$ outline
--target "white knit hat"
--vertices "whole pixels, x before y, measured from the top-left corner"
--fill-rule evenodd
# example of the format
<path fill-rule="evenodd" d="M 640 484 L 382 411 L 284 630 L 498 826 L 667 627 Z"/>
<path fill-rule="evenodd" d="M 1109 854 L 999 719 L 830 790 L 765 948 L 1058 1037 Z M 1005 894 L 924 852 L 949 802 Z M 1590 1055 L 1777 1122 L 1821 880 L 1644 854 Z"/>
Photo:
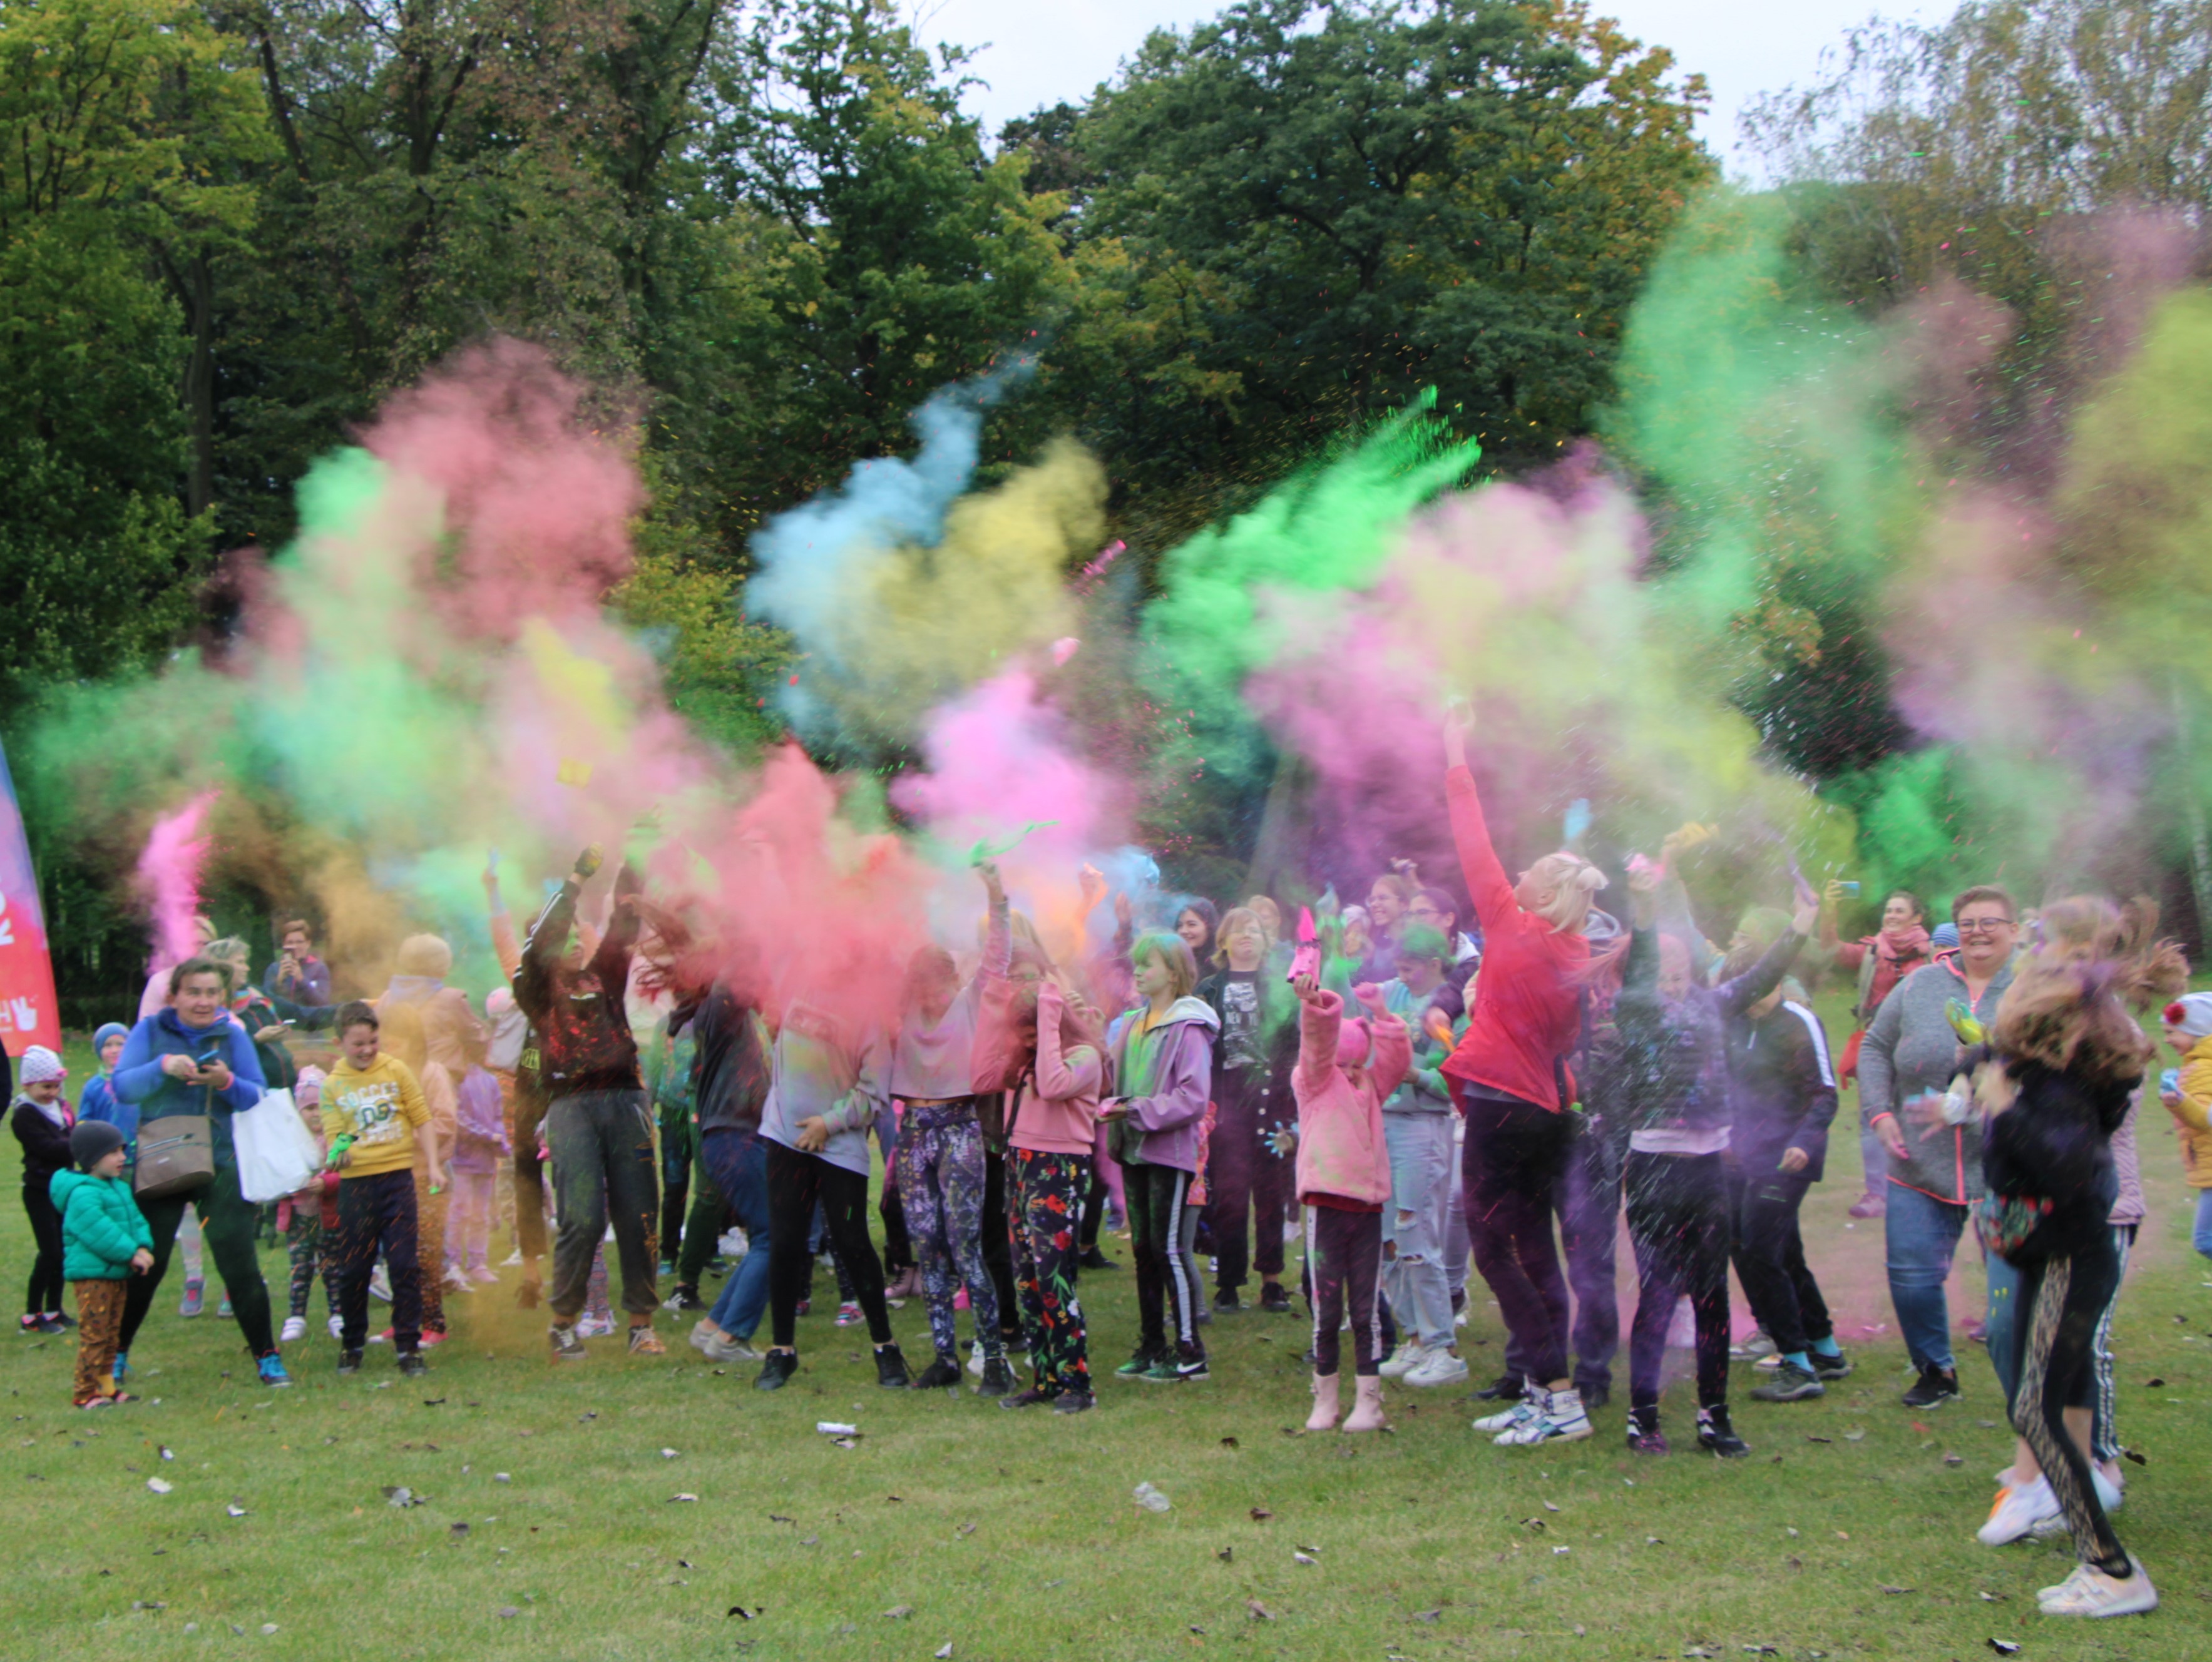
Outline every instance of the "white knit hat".
<path fill-rule="evenodd" d="M 2212 993 L 2196 992 L 2188 994 L 2167 1005 L 2162 1013 L 2165 1022 L 2193 1040 L 2212 1035 Z"/>
<path fill-rule="evenodd" d="M 26 1050 L 21 1060 L 19 1077 L 21 1083 L 58 1082 L 67 1077 L 67 1071 L 60 1057 L 51 1049 L 42 1046 L 32 1046 Z"/>

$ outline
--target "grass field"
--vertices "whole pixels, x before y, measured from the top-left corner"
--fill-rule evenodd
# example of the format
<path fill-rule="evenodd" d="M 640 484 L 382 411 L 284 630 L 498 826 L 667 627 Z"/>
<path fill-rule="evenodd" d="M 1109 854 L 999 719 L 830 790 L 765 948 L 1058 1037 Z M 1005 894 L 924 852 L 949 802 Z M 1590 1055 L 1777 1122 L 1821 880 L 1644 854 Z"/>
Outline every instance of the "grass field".
<path fill-rule="evenodd" d="M 1965 1399 L 1917 1416 L 1897 1403 L 1905 1366 L 1881 1281 L 1880 1224 L 1845 1228 L 1856 1147 L 1844 1137 L 1808 1212 L 1808 1237 L 1859 1372 L 1822 1402 L 1773 1407 L 1738 1400 L 1749 1461 L 1627 1454 L 1616 1405 L 1589 1442 L 1536 1451 L 1501 1451 L 1469 1430 L 1462 1392 L 1391 1390 L 1392 1435 L 1306 1437 L 1303 1322 L 1247 1313 L 1212 1323 L 1213 1380 L 1173 1388 L 1108 1383 L 1092 1415 L 1007 1414 L 976 1397 L 878 1391 L 860 1336 L 817 1314 L 801 1323 L 802 1374 L 776 1396 L 702 1365 L 668 1317 L 669 1358 L 630 1361 L 614 1340 L 557 1374 L 544 1357 L 542 1325 L 496 1288 L 450 1303 L 454 1332 L 424 1381 L 401 1380 L 380 1346 L 359 1380 L 338 1381 L 317 1294 L 314 1339 L 289 1350 L 294 1390 L 262 1390 L 229 1323 L 175 1317 L 176 1270 L 134 1353 L 146 1402 L 91 1416 L 68 1406 L 72 1338 L 3 1341 L 9 1427 L 0 1482 L 9 1548 L 0 1659 L 139 1659 L 222 1653 L 313 1658 L 939 1658 L 1073 1662 L 1220 1655 L 1357 1658 L 1975 1657 L 2007 1641 L 2024 1657 L 2200 1659 L 2212 1653 L 2205 1558 L 2212 1275 L 2188 1246 L 2186 1192 L 2162 1113 L 2142 1137 L 2152 1208 L 2118 1324 L 2122 1435 L 2141 1454 L 2118 1523 L 2166 1601 L 2150 1618 L 2065 1625 L 2038 1617 L 2033 1594 L 2069 1568 L 2062 1545 L 1987 1550 L 1972 1538 L 2010 1447 L 1987 1361 L 1964 1346 Z M 1127 1270 L 1085 1282 L 1097 1361 L 1118 1362 L 1135 1332 Z M 1503 1337 L 1477 1283 L 1466 1352 L 1478 1377 L 1493 1373 Z M 27 1265 L 28 1234 L 11 1196 L 0 1209 L 0 1265 L 11 1295 Z M 1692 1398 L 1679 1380 L 1666 1398 L 1668 1430 L 1688 1442 Z M 893 1319 L 911 1357 L 927 1351 L 918 1300 Z M 849 1451 L 814 1432 L 817 1419 L 856 1422 L 864 1434 Z M 1158 1515 L 1131 1501 L 1147 1480 L 1174 1502 Z M 1955 1286 L 1958 1309 L 1980 1299 L 1978 1268 Z M 385 1491 L 402 1485 L 422 1503 L 395 1508 Z"/>

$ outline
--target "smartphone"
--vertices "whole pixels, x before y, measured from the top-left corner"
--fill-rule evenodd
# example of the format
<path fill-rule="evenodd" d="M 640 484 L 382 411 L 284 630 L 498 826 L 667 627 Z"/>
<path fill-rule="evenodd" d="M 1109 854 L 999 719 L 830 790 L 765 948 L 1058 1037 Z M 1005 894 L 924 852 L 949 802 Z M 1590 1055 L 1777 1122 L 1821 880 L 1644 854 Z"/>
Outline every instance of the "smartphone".
<path fill-rule="evenodd" d="M 1838 885 L 1838 890 L 1842 895 L 1851 898 L 1856 898 L 1861 895 L 1863 885 L 1858 880 L 1839 882 Z"/>
<path fill-rule="evenodd" d="M 2161 1094 L 2179 1095 L 2180 1088 L 2179 1069 L 2168 1068 L 2160 1074 L 2160 1087 Z"/>

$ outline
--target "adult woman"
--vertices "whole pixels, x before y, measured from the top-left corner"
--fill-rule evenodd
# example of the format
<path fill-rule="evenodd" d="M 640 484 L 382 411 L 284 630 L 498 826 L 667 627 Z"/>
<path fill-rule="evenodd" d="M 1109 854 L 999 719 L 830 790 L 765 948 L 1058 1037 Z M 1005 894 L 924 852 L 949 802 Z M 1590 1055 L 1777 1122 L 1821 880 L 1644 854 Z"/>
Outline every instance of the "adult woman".
<path fill-rule="evenodd" d="M 1371 938 L 1367 957 L 1355 974 L 1358 982 L 1379 984 L 1395 974 L 1399 938 L 1418 887 L 1403 871 L 1395 870 L 1378 875 L 1373 881 L 1365 904 L 1371 925 Z"/>
<path fill-rule="evenodd" d="M 2095 1337 L 2118 1284 L 2121 1264 L 2107 1218 L 2119 1187 L 2110 1143 L 2139 1086 L 2151 1047 L 2123 1000 L 2160 972 L 2154 956 L 2125 954 L 2131 943 L 2116 910 L 2096 901 L 2075 900 L 2060 907 L 2102 915 L 2094 958 L 2046 953 L 2028 960 L 1995 1021 L 1987 1050 L 1969 1056 L 1973 1100 L 1954 1087 L 1942 1119 L 1980 1118 L 1986 1190 L 1976 1217 L 1984 1244 L 2019 1272 L 2018 1313 L 2011 1325 L 2014 1426 L 2030 1446 L 2071 1532 L 2078 1562 L 2066 1580 L 2038 1593 L 2044 1614 L 2101 1617 L 2149 1611 L 2158 1601 L 2147 1574 L 2114 1534 L 2087 1447 L 2095 1398 Z"/>
<path fill-rule="evenodd" d="M 1286 1086 L 1297 1029 L 1291 1019 L 1293 1004 L 1280 979 L 1263 968 L 1268 946 L 1261 919 L 1248 907 L 1237 907 L 1224 916 L 1213 970 L 1194 990 L 1219 1022 L 1212 1087 L 1218 1117 L 1209 1146 L 1207 1219 L 1217 1265 L 1216 1309 L 1237 1310 L 1249 1266 L 1257 1270 L 1261 1281 L 1260 1304 L 1267 1312 L 1288 1313 L 1290 1301 L 1281 1283 L 1284 1264 L 1282 1216 L 1291 1190 L 1292 1168 L 1267 1142 L 1268 1132 L 1287 1115 L 1281 1093 Z M 1248 1237 L 1248 1222 L 1256 1218 L 1256 1253 Z"/>
<path fill-rule="evenodd" d="M 1985 1029 L 1995 1022 L 2013 980 L 2012 955 L 2019 934 L 2010 895 L 1991 884 L 1961 890 L 1951 903 L 1962 944 L 1908 975 L 1881 1007 L 1868 1030 L 1859 1057 L 1862 1122 L 1881 1138 L 1887 1156 L 1886 1256 L 1892 1301 L 1917 1379 L 1901 1399 L 1909 1407 L 1930 1408 L 1959 1394 L 1945 1288 L 1958 1238 L 1983 1191 L 1980 1125 L 1975 1119 L 1907 1132 L 1898 1116 L 1907 1104 L 1931 1095 L 1941 1100 L 1954 1071 L 1959 1050 L 1949 1006 L 1959 1000 Z"/>
<path fill-rule="evenodd" d="M 201 1222 L 205 1243 L 228 1290 L 234 1313 L 264 1383 L 279 1387 L 291 1383 L 273 1339 L 270 1300 L 255 1250 L 257 1210 L 242 1197 L 231 1129 L 232 1115 L 256 1106 L 264 1090 L 260 1064 L 252 1036 L 228 1014 L 228 972 L 214 960 L 195 956 L 171 971 L 169 1005 L 139 1022 L 126 1042 L 113 1079 L 116 1095 L 138 1110 L 141 1124 L 173 1116 L 209 1119 L 214 1170 L 210 1181 L 196 1192 L 139 1202 L 153 1234 L 155 1260 L 150 1271 L 131 1279 L 126 1296 L 116 1364 L 120 1379 L 130 1346 L 158 1289 L 188 1204 Z"/>
<path fill-rule="evenodd" d="M 1899 889 L 1885 898 L 1881 930 L 1850 943 L 1838 941 L 1835 916 L 1844 892 L 1841 881 L 1830 881 L 1824 893 L 1820 925 L 1820 947 L 1838 967 L 1858 976 L 1853 1008 L 1856 1027 L 1840 1057 L 1839 1078 L 1847 1082 L 1854 1077 L 1865 1031 L 1883 1003 L 1905 975 L 1931 960 L 1933 951 L 1925 924 L 1925 907 L 1914 894 Z M 1870 1128 L 1861 1131 L 1864 1192 L 1850 1210 L 1853 1217 L 1869 1218 L 1884 1215 L 1884 1162 L 1880 1139 Z"/>
<path fill-rule="evenodd" d="M 1468 889 L 1485 933 L 1486 960 L 1467 1029 L 1443 1068 L 1468 1128 L 1462 1162 L 1467 1222 L 1476 1263 L 1527 1365 L 1531 1390 L 1509 1415 L 1530 1423 L 1492 1428 L 1530 1432 L 1516 1441 L 1533 1443 L 1589 1434 L 1588 1420 L 1566 1370 L 1571 1310 L 1551 1227 L 1554 1188 L 1572 1141 L 1565 1058 L 1578 1040 L 1581 1004 L 1577 979 L 1589 955 L 1583 929 L 1604 875 L 1579 857 L 1563 852 L 1547 855 L 1510 882 L 1492 846 L 1466 754 L 1468 726 L 1456 718 L 1445 725 L 1446 792 L 1452 831 Z"/>
<path fill-rule="evenodd" d="M 1194 896 L 1183 901 L 1177 912 L 1175 931 L 1190 949 L 1194 963 L 1208 962 L 1215 949 L 1218 931 L 1219 914 L 1213 902 L 1205 898 Z"/>
<path fill-rule="evenodd" d="M 1146 1003 L 1119 1017 L 1108 1038 L 1121 1095 L 1102 1108 L 1114 1155 L 1121 1163 L 1137 1273 L 1140 1334 L 1137 1349 L 1116 1375 L 1158 1383 L 1206 1378 L 1206 1356 L 1197 1330 L 1198 1287 L 1186 1271 L 1180 1249 L 1183 1215 L 1198 1164 L 1200 1124 L 1209 1101 L 1217 1016 L 1205 1003 L 1193 996 L 1197 971 L 1187 943 L 1180 936 L 1154 933 L 1139 937 L 1131 950 L 1137 992 Z M 1172 1313 L 1173 1339 L 1168 1337 L 1163 1316 Z"/>

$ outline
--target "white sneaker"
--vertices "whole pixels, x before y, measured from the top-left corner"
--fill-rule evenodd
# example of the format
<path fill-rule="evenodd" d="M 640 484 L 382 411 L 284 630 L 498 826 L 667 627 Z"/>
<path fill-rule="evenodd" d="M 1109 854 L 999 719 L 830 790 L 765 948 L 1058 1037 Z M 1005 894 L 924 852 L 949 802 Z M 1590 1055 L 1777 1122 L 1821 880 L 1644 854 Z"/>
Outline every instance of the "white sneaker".
<path fill-rule="evenodd" d="M 392 1295 L 386 1267 L 380 1262 L 373 1271 L 369 1285 L 369 1291 L 372 1297 L 387 1303 L 391 1301 Z"/>
<path fill-rule="evenodd" d="M 2158 1597 L 2140 1561 L 2130 1556 L 2131 1575 L 2118 1580 L 2092 1565 L 2081 1565 L 2062 1585 L 2040 1592 L 2038 1604 L 2042 1614 L 2051 1616 L 2074 1616 L 2094 1618 L 2145 1613 L 2157 1609 Z"/>
<path fill-rule="evenodd" d="M 2108 1515 L 2118 1511 L 2124 1498 L 2123 1491 L 2100 1470 L 2093 1466 L 2091 1474 L 2094 1487 L 2100 1505 Z M 2055 1503 L 2050 1514 L 2037 1520 L 2031 1532 L 2040 1539 L 2065 1534 L 2069 1531 L 2062 1510 Z"/>
<path fill-rule="evenodd" d="M 609 1336 L 616 1330 L 611 1318 L 605 1319 L 586 1315 L 574 1324 L 575 1333 L 582 1339 Z"/>
<path fill-rule="evenodd" d="M 1415 1367 L 1404 1375 L 1402 1382 L 1408 1387 L 1424 1388 L 1465 1382 L 1469 1374 L 1465 1361 L 1448 1350 L 1439 1348 L 1427 1350 Z"/>
<path fill-rule="evenodd" d="M 717 1334 L 697 1342 L 697 1347 L 709 1361 L 724 1363 L 756 1362 L 763 1359 L 763 1353 L 743 1341 L 732 1337 Z"/>
<path fill-rule="evenodd" d="M 1505 1410 L 1472 1421 L 1472 1429 L 1496 1433 L 1519 1425 L 1534 1417 L 1540 1410 L 1542 1392 L 1536 1386 L 1525 1386 L 1522 1397 Z"/>
<path fill-rule="evenodd" d="M 465 1294 L 472 1291 L 474 1285 L 459 1267 L 449 1267 L 442 1278 L 442 1284 L 446 1291 L 455 1294 Z"/>
<path fill-rule="evenodd" d="M 301 1340 L 306 1337 L 307 1325 L 305 1318 L 301 1316 L 289 1316 L 284 1322 L 280 1333 L 280 1342 L 287 1344 Z"/>
<path fill-rule="evenodd" d="M 1501 1447 L 1531 1446 L 1548 1442 L 1588 1439 L 1594 1429 L 1583 1406 L 1578 1390 L 1572 1388 L 1542 1392 L 1540 1410 L 1522 1423 L 1500 1433 L 1493 1441 Z"/>
<path fill-rule="evenodd" d="M 966 1369 L 970 1374 L 980 1378 L 984 1372 L 985 1363 L 981 1343 L 980 1339 L 971 1342 L 971 1351 Z"/>
<path fill-rule="evenodd" d="M 329 1318 L 328 1326 L 330 1335 L 334 1340 L 343 1337 L 343 1321 L 339 1316 L 333 1314 Z"/>
<path fill-rule="evenodd" d="M 523 1262 L 519 1247 L 510 1253 L 508 1258 L 501 1262 L 501 1268 L 517 1268 L 521 1266 Z"/>
<path fill-rule="evenodd" d="M 1778 1354 L 1773 1340 L 1764 1331 L 1756 1329 L 1741 1343 L 1730 1346 L 1730 1360 L 1740 1362 L 1754 1362 Z M 1694 1344 L 1694 1315 L 1692 1320 L 1692 1343 Z M 1669 1344 L 1674 1344 L 1670 1333 Z"/>
<path fill-rule="evenodd" d="M 1421 1362 L 1427 1353 L 1418 1340 L 1409 1338 L 1402 1341 L 1390 1356 L 1382 1362 L 1378 1370 L 1382 1377 L 1390 1379 L 1402 1379 Z"/>
<path fill-rule="evenodd" d="M 2039 1476 L 2031 1483 L 2000 1489 L 1984 1524 L 1977 1531 L 1977 1538 L 1984 1545 L 2002 1546 L 2028 1535 L 2040 1521 L 2059 1517 L 2061 1507 L 2046 1477 Z"/>

